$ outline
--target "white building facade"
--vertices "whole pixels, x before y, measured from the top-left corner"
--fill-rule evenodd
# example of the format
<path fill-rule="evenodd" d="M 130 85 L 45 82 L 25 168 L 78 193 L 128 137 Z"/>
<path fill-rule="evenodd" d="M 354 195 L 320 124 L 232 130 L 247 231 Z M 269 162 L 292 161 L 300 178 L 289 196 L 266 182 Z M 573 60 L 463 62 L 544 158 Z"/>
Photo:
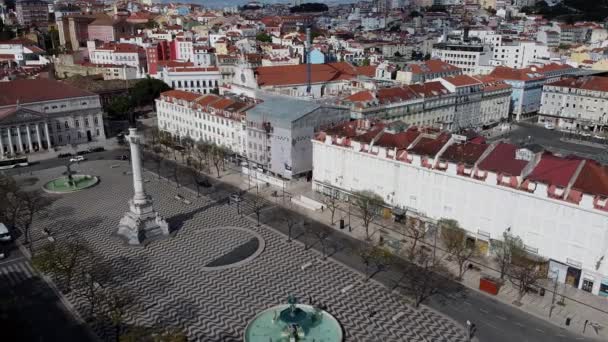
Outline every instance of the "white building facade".
<path fill-rule="evenodd" d="M 216 93 L 220 84 L 221 84 L 222 76 L 218 68 L 214 67 L 165 67 L 156 75 L 174 89 L 183 90 L 203 94 Z"/>
<path fill-rule="evenodd" d="M 581 178 L 588 177 L 584 169 L 590 165 L 590 161 L 574 161 L 572 176 L 567 180 L 570 184 L 562 188 L 538 179 L 531 180 L 535 168 L 544 168 L 541 164 L 545 156 L 535 155 L 529 160 L 514 160 L 521 170 L 511 175 L 508 170 L 481 168 L 483 161 L 504 146 L 497 144 L 484 146 L 474 160 L 464 163 L 444 158 L 451 145 L 458 142 L 453 137 L 432 155 L 422 155 L 411 152 L 412 146 L 427 139 L 439 139 L 421 134 L 401 150 L 396 146 L 374 146 L 374 142 L 364 143 L 340 134 L 323 134 L 313 141 L 313 188 L 321 193 L 333 189 L 348 195 L 358 191 L 372 191 L 383 198 L 387 207 L 410 210 L 435 220 L 449 218 L 457 220 L 471 238 L 487 248 L 492 240 L 500 239 L 505 231 L 522 238 L 527 251 L 550 259 L 548 276 L 595 294 L 608 296 L 608 263 L 601 262 L 608 248 L 608 212 L 606 193 L 575 189 Z"/>

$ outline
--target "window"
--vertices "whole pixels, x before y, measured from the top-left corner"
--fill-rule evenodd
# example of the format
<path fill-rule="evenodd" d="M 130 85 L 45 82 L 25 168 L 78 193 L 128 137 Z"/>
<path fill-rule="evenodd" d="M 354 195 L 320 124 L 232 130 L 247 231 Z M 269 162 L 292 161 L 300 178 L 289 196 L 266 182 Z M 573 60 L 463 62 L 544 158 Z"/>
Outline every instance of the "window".
<path fill-rule="evenodd" d="M 76 119 L 75 122 L 75 127 L 80 127 L 79 124 L 79 120 Z"/>
<path fill-rule="evenodd" d="M 56 125 L 58 131 L 62 130 L 61 129 L 61 126 L 59 122 L 57 122 Z"/>
<path fill-rule="evenodd" d="M 85 122 L 84 120 L 85 124 L 85 127 L 89 127 L 89 122 L 88 118 L 85 118 Z"/>
<path fill-rule="evenodd" d="M 64 124 L 65 128 L 69 128 L 69 126 L 68 121 L 65 121 Z"/>

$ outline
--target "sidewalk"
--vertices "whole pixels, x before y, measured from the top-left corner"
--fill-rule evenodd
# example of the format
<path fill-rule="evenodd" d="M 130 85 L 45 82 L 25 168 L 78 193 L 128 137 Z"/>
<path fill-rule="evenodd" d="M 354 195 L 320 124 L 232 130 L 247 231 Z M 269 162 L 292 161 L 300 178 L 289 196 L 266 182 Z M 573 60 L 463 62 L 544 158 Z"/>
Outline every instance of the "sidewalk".
<path fill-rule="evenodd" d="M 484 275 L 499 277 L 499 273 L 486 266 L 493 262 L 486 258 L 479 258 L 471 261 L 481 266 L 481 271 L 471 270 L 466 272 L 461 283 L 469 288 L 496 299 L 503 303 L 516 307 L 523 311 L 577 334 L 583 334 L 584 328 L 586 337 L 608 339 L 608 299 L 578 290 L 563 284 L 559 284 L 552 310 L 553 284 L 549 282 L 539 284 L 546 289 L 545 297 L 532 293 L 527 294 L 521 299 L 522 306 L 512 305 L 518 297 L 517 291 L 507 279 L 496 297 L 478 290 L 480 277 Z M 339 220 L 344 219 L 345 227 L 341 232 L 359 240 L 366 240 L 366 233 L 362 221 L 358 216 L 357 210 L 354 206 L 350 208 L 350 216 L 348 205 L 341 203 L 339 209 L 335 211 L 334 225 L 330 225 L 331 215 L 330 210 L 318 211 L 313 211 L 297 205 L 290 201 L 290 196 L 302 194 L 312 198 L 321 196 L 312 191 L 310 182 L 297 182 L 285 190 L 285 198 L 281 189 L 260 184 L 258 188 L 260 196 L 271 202 L 298 212 L 313 220 L 319 221 L 339 231 Z M 371 240 L 378 241 L 381 235 L 387 245 L 396 248 L 407 243 L 407 238 L 398 232 L 397 225 L 392 219 L 385 219 L 379 218 L 370 225 L 369 232 Z M 244 190 L 251 188 L 250 183 L 255 188 L 255 181 L 241 174 L 238 166 L 231 165 L 228 170 L 221 172 L 222 176 L 219 180 Z M 452 262 L 445 262 L 447 267 L 456 275 L 458 266 Z M 565 298 L 564 305 L 557 305 L 563 294 Z M 566 318 L 571 318 L 570 324 L 566 326 Z M 424 241 L 432 246 L 433 241 Z M 271 195 L 275 190 L 279 196 Z M 444 255 L 439 248 L 438 255 Z M 585 328 L 585 321 L 589 322 Z"/>

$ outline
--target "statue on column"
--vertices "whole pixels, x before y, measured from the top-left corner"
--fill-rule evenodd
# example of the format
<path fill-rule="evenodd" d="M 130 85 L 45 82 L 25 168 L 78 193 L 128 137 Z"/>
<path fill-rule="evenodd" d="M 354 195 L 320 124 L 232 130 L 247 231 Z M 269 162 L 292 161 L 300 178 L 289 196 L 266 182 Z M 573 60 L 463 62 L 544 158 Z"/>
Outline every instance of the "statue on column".
<path fill-rule="evenodd" d="M 142 245 L 152 240 L 169 236 L 170 233 L 168 224 L 164 218 L 154 209 L 152 198 L 146 194 L 144 187 L 142 165 L 140 149 L 140 137 L 137 131 L 135 118 L 133 113 L 129 113 L 129 140 L 131 155 L 131 163 L 133 179 L 134 194 L 133 198 L 129 201 L 129 211 L 125 213 L 119 224 L 116 234 L 123 239 L 130 245 Z"/>

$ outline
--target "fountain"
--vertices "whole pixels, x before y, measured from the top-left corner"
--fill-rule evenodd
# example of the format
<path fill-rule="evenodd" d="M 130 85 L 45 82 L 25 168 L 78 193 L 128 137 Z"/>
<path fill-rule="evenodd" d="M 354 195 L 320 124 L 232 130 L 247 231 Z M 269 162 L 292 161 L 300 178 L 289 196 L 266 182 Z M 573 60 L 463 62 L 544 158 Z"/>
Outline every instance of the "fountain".
<path fill-rule="evenodd" d="M 327 312 L 311 305 L 299 304 L 294 296 L 289 296 L 287 300 L 288 304 L 279 305 L 265 310 L 257 315 L 247 326 L 244 335 L 244 342 L 299 342 L 303 341 L 310 342 L 339 342 L 343 341 L 343 335 L 341 326 L 337 320 Z"/>
<path fill-rule="evenodd" d="M 71 169 L 71 162 L 66 164 L 66 169 L 65 176 L 60 177 L 52 180 L 48 182 L 43 185 L 43 190 L 49 193 L 55 193 L 57 194 L 74 192 L 82 190 L 90 187 L 95 185 L 100 181 L 97 177 L 89 175 L 78 174 Z"/>

